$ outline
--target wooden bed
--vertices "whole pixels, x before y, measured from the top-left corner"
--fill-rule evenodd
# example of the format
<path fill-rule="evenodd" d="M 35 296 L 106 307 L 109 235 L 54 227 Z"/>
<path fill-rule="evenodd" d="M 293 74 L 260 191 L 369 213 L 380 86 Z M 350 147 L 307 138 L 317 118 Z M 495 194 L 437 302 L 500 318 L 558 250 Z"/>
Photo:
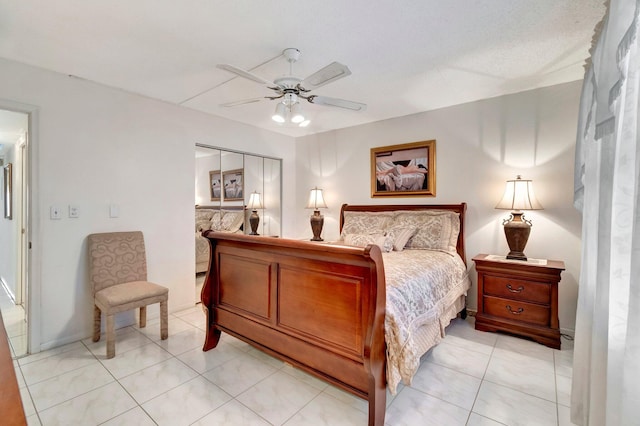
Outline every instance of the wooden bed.
<path fill-rule="evenodd" d="M 212 248 L 208 273 L 201 293 L 202 305 L 207 317 L 207 328 L 204 351 L 215 348 L 219 341 L 221 332 L 225 332 L 336 386 L 369 401 L 369 425 L 384 425 L 386 404 L 385 347 L 385 275 L 381 249 L 375 244 L 363 248 L 285 239 L 213 232 L 208 230 L 202 234 L 210 241 Z M 345 212 L 380 212 L 426 210 L 446 210 L 459 214 L 460 226 L 456 249 L 462 260 L 466 261 L 464 246 L 464 219 L 466 203 L 452 205 L 406 205 L 342 206 L 340 224 L 342 231 Z"/>

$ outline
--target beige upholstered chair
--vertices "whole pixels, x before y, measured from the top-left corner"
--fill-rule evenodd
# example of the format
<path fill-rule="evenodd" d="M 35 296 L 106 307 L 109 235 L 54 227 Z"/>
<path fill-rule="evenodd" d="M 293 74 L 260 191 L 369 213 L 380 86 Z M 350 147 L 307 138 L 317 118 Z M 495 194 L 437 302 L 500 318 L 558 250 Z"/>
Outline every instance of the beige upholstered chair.
<path fill-rule="evenodd" d="M 168 288 L 147 281 L 147 273 L 146 256 L 143 235 L 141 231 L 92 234 L 88 236 L 89 274 L 93 288 L 94 300 L 94 321 L 93 342 L 100 341 L 101 313 L 105 314 L 106 322 L 107 358 L 113 358 L 115 354 L 114 314 L 140 307 L 140 327 L 146 327 L 146 306 L 155 303 L 160 303 L 161 328 L 161 340 L 168 339 Z"/>

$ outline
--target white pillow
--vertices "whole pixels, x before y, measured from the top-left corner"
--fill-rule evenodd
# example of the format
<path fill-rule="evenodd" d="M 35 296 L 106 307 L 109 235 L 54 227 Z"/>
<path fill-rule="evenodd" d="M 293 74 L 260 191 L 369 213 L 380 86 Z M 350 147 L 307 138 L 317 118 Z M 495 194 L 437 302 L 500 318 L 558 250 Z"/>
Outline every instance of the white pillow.
<path fill-rule="evenodd" d="M 368 212 L 346 211 L 344 214 L 344 221 L 341 236 L 343 240 L 347 234 L 373 234 L 377 233 L 384 234 L 384 230 L 390 226 L 393 220 L 394 214 L 391 212 Z"/>
<path fill-rule="evenodd" d="M 345 235 L 344 239 L 344 243 L 349 246 L 364 247 L 370 244 L 377 245 L 382 252 L 390 252 L 393 247 L 393 240 L 389 237 L 381 233 L 376 234 L 349 234 Z"/>
<path fill-rule="evenodd" d="M 222 215 L 220 211 L 215 211 L 211 219 L 211 222 L 210 229 L 214 231 L 221 231 L 223 230 L 221 221 L 222 217 Z"/>
<path fill-rule="evenodd" d="M 392 239 L 393 243 L 393 250 L 398 251 L 402 251 L 406 245 L 410 238 L 414 236 L 418 229 L 418 228 L 414 226 L 409 226 L 397 225 L 393 226 L 388 230 L 386 235 Z"/>
<path fill-rule="evenodd" d="M 221 226 L 221 230 L 230 232 L 234 232 L 238 231 L 244 222 L 244 210 L 235 211 L 233 210 L 223 210 L 222 213 Z"/>
<path fill-rule="evenodd" d="M 450 211 L 440 210 L 431 210 L 429 211 L 415 211 L 399 213 L 395 219 L 395 225 L 412 226 L 417 227 L 417 232 L 409 240 L 406 245 L 406 248 L 439 250 L 450 252 L 456 252 L 457 240 L 460 228 L 459 214 Z"/>

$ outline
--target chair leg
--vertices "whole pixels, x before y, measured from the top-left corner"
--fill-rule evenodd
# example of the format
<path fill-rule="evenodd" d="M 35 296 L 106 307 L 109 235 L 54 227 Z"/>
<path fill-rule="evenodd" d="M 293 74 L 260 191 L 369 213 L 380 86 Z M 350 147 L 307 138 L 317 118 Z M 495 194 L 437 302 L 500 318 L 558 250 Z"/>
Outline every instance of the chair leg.
<path fill-rule="evenodd" d="M 168 338 L 168 301 L 166 300 L 161 302 L 160 301 L 160 306 L 161 328 L 161 340 L 164 340 Z"/>
<path fill-rule="evenodd" d="M 114 319 L 114 315 L 106 315 L 106 332 L 107 354 L 107 359 L 115 357 L 115 340 Z"/>
<path fill-rule="evenodd" d="M 139 323 L 140 328 L 142 328 L 146 327 L 146 306 L 141 306 L 139 309 Z"/>
<path fill-rule="evenodd" d="M 100 340 L 101 322 L 101 311 L 98 307 L 94 305 L 94 319 L 93 338 L 93 342 L 96 342 Z"/>

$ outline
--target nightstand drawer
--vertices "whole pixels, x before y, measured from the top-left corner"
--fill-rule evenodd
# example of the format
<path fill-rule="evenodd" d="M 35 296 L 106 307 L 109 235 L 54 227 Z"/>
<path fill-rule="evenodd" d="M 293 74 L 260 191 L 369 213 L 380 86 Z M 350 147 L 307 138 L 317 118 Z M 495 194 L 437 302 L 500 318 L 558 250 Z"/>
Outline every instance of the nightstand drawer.
<path fill-rule="evenodd" d="M 504 297 L 509 299 L 533 302 L 546 304 L 550 303 L 550 284 L 539 283 L 528 281 L 489 275 L 484 275 L 484 293 L 500 297 Z"/>
<path fill-rule="evenodd" d="M 548 326 L 550 317 L 550 309 L 544 306 L 523 302 L 489 296 L 483 296 L 484 313 L 493 316 L 536 324 L 544 326 Z"/>

